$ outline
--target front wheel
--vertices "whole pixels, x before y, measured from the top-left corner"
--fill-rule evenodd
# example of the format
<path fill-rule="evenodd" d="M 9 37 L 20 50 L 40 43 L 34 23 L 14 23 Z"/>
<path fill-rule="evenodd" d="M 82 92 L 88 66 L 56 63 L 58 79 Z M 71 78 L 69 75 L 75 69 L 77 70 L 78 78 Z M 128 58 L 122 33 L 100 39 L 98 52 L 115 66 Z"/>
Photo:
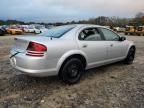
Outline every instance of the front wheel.
<path fill-rule="evenodd" d="M 73 59 L 68 60 L 64 65 L 60 73 L 60 77 L 65 83 L 70 84 L 74 84 L 78 82 L 79 82 L 83 72 L 84 72 L 84 67 L 82 63 L 79 59 L 75 58 L 71 58 Z"/>
<path fill-rule="evenodd" d="M 127 64 L 132 64 L 134 60 L 135 56 L 135 48 L 131 47 L 129 50 L 128 54 L 125 60 L 123 61 Z"/>

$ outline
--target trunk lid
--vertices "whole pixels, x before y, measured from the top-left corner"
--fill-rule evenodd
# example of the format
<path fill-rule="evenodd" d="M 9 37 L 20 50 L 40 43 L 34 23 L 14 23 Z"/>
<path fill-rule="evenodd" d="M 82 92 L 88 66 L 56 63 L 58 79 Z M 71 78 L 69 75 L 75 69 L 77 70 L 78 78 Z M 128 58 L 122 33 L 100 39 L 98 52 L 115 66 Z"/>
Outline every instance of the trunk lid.
<path fill-rule="evenodd" d="M 15 42 L 14 47 L 15 51 L 20 52 L 24 52 L 26 50 L 29 43 L 29 41 L 18 38 L 15 38 Z"/>
<path fill-rule="evenodd" d="M 45 46 L 46 42 L 47 42 L 51 40 L 50 37 L 38 36 L 28 36 L 24 37 L 16 37 L 15 39 L 15 43 L 14 47 L 15 51 L 20 52 L 25 52 L 26 51 L 29 44 L 29 42 L 34 42 L 42 44 L 44 44 Z"/>

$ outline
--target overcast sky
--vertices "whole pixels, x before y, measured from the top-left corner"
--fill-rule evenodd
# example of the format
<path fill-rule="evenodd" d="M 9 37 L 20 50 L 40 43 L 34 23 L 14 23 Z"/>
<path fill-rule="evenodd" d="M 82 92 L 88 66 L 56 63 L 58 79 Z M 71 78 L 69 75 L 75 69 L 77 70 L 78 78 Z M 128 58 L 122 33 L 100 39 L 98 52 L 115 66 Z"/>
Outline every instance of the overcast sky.
<path fill-rule="evenodd" d="M 137 12 L 144 11 L 144 0 L 0 0 L 0 19 L 13 19 L 25 21 L 29 21 L 48 22 L 53 22 L 66 21 L 77 20 L 86 19 L 99 16 L 110 16 L 129 17 L 134 17 Z"/>

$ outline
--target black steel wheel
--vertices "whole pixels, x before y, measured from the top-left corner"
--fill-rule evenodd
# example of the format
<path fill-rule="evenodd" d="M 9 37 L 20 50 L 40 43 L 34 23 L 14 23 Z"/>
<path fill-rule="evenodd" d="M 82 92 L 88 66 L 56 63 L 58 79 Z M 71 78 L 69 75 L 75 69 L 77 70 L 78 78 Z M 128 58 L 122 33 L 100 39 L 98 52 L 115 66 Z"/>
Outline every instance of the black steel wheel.
<path fill-rule="evenodd" d="M 79 59 L 75 58 L 71 58 L 73 59 L 68 60 L 64 65 L 61 71 L 60 76 L 60 77 L 65 83 L 70 84 L 74 84 L 78 82 L 79 82 L 83 72 L 84 72 L 84 67 L 82 63 Z"/>
<path fill-rule="evenodd" d="M 125 63 L 128 64 L 132 64 L 134 60 L 135 56 L 135 48 L 133 47 L 132 46 L 129 50 L 127 57 L 125 60 Z"/>

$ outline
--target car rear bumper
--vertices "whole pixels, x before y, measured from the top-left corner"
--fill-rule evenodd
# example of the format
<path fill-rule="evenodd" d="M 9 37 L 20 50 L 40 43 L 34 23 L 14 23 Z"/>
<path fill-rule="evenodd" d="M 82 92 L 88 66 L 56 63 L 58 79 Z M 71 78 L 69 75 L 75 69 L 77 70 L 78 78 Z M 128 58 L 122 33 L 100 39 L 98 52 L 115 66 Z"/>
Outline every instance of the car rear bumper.
<path fill-rule="evenodd" d="M 56 60 L 48 60 L 44 57 L 40 58 L 30 57 L 25 55 L 25 53 L 21 53 L 15 54 L 18 53 L 14 50 L 11 50 L 10 53 L 11 54 L 10 57 L 10 62 L 12 66 L 13 67 L 18 70 L 22 73 L 32 76 L 41 77 L 53 76 L 58 74 L 58 72 L 56 68 L 55 69 L 56 65 Z"/>
<path fill-rule="evenodd" d="M 21 67 L 15 66 L 13 66 L 14 68 L 18 70 L 22 73 L 30 76 L 37 77 L 44 77 L 58 75 L 54 73 L 58 72 L 54 69 L 38 70 L 26 69 Z"/>

